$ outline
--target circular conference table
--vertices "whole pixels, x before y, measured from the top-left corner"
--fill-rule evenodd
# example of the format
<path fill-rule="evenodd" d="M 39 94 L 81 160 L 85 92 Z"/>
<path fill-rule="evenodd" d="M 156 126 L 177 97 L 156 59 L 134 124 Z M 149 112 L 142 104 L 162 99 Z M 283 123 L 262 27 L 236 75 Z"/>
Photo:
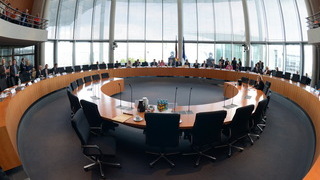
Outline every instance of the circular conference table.
<path fill-rule="evenodd" d="M 17 146 L 17 134 L 20 121 L 28 108 L 38 100 L 48 94 L 68 86 L 73 81 L 79 78 L 86 76 L 108 72 L 111 78 L 133 77 L 140 76 L 187 76 L 211 78 L 234 81 L 242 77 L 247 77 L 251 79 L 256 79 L 257 74 L 251 73 L 230 71 L 226 70 L 205 69 L 185 68 L 161 68 L 145 67 L 143 68 L 128 68 L 88 71 L 76 73 L 72 73 L 43 80 L 39 82 L 27 87 L 23 90 L 8 96 L 0 104 L 0 165 L 4 170 L 8 170 L 20 166 L 21 162 L 19 158 Z M 309 116 L 314 126 L 316 137 L 316 144 L 320 144 L 320 112 L 318 107 L 320 107 L 320 101 L 319 94 L 314 91 L 311 87 L 280 78 L 268 76 L 263 76 L 264 81 L 271 81 L 271 90 L 290 99 L 302 108 Z M 251 98 L 244 101 L 244 103 L 251 103 L 256 99 L 253 97 L 263 98 L 256 93 L 258 92 L 245 87 L 237 87 L 232 84 L 228 84 L 231 88 L 226 88 L 227 84 L 225 84 L 226 96 L 231 98 L 233 92 L 238 92 L 234 99 L 234 104 L 239 103 L 239 100 L 243 101 L 241 93 L 246 91 Z M 313 164 L 309 172 L 306 174 L 305 179 L 318 179 L 320 176 L 320 146 L 316 146 Z M 117 81 L 124 81 L 120 79 L 110 79 L 111 82 L 106 81 L 107 85 L 100 84 L 103 94 L 98 98 L 111 98 L 110 95 L 119 92 L 119 86 Z M 201 111 L 195 107 L 191 107 L 194 112 L 209 110 L 213 110 L 214 106 L 218 109 L 223 107 L 223 102 L 219 102 L 206 105 L 200 105 Z M 193 122 L 194 114 L 182 119 L 181 128 L 189 128 Z M 115 110 L 113 114 L 103 110 L 99 107 L 102 115 L 108 119 L 118 115 L 120 110 Z M 115 105 L 119 105 L 119 100 L 112 100 L 106 106 L 110 105 L 110 109 L 114 109 Z M 126 124 L 138 127 L 142 127 L 143 125 L 127 119 Z M 82 90 L 77 90 L 82 99 L 90 98 L 90 92 L 85 92 L 89 95 L 82 97 Z M 233 109 L 228 109 L 228 116 L 226 122 L 231 118 Z M 183 110 L 187 107 L 179 106 L 176 110 Z M 231 103 L 229 99 L 226 104 Z M 103 89 L 108 86 L 107 90 Z M 98 87 L 100 85 L 92 85 Z M 123 105 L 127 105 L 125 101 Z M 102 109 L 108 109 L 107 107 Z"/>
<path fill-rule="evenodd" d="M 120 104 L 120 100 L 110 97 L 111 96 L 124 90 L 124 79 L 120 78 L 111 78 L 106 80 L 101 80 L 87 83 L 77 88 L 74 92 L 80 100 L 83 99 L 94 103 L 98 105 L 99 112 L 104 119 L 119 122 L 134 127 L 143 128 L 147 125 L 144 120 L 137 122 L 133 120 L 136 115 L 138 115 L 144 119 L 144 113 L 138 112 L 133 102 L 121 101 L 122 107 L 128 107 L 124 109 L 118 108 Z M 246 84 L 242 86 L 237 86 L 235 82 L 226 82 L 224 85 L 224 96 L 229 98 L 231 98 L 225 101 L 199 105 L 191 105 L 190 109 L 193 113 L 188 115 L 188 106 L 178 106 L 175 108 L 175 112 L 181 112 L 181 118 L 180 129 L 191 129 L 194 124 L 196 113 L 203 112 L 223 110 L 227 110 L 227 116 L 225 120 L 226 124 L 231 122 L 237 108 L 252 104 L 257 107 L 258 102 L 266 98 L 265 94 L 261 90 L 257 90 L 251 87 Z M 170 109 L 163 113 L 171 113 Z M 132 111 L 127 109 L 133 107 Z M 231 104 L 237 105 L 233 107 Z M 159 112 L 156 109 L 155 112 Z"/>

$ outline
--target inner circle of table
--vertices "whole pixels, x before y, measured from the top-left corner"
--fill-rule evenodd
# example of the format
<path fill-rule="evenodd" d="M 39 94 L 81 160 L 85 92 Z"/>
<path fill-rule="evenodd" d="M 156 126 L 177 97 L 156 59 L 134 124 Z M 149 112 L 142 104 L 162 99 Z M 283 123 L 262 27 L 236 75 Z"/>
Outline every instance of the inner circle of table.
<path fill-rule="evenodd" d="M 132 117 L 127 119 L 123 124 L 139 128 L 145 128 L 146 122 L 143 120 L 139 122 L 134 121 L 133 118 L 138 115 L 144 119 L 144 113 L 138 112 L 133 102 L 121 101 L 121 106 L 128 107 L 133 107 L 133 110 L 123 109 L 119 108 L 120 103 L 119 99 L 112 98 L 111 96 L 125 90 L 124 89 L 125 79 L 121 78 L 111 78 L 109 79 L 101 80 L 88 83 L 85 84 L 73 92 L 76 94 L 80 100 L 83 99 L 97 104 L 100 113 L 103 119 L 112 121 L 116 117 L 123 114 L 132 114 Z M 224 89 L 223 93 L 228 99 L 224 101 L 216 102 L 207 104 L 195 105 L 191 105 L 190 108 L 192 114 L 185 113 L 181 114 L 181 118 L 180 129 L 188 129 L 192 128 L 194 123 L 196 114 L 200 112 L 216 111 L 221 110 L 227 110 L 227 116 L 225 119 L 225 124 L 230 123 L 235 113 L 237 108 L 252 104 L 256 107 L 259 101 L 263 100 L 266 96 L 262 91 L 254 89 L 246 84 L 239 86 L 234 82 L 224 82 Z M 185 112 L 189 110 L 189 106 L 178 106 L 175 108 L 175 112 Z M 232 104 L 237 105 L 232 108 L 226 108 L 224 107 Z M 170 110 L 163 113 L 170 113 Z M 155 112 L 159 112 L 156 109 Z"/>

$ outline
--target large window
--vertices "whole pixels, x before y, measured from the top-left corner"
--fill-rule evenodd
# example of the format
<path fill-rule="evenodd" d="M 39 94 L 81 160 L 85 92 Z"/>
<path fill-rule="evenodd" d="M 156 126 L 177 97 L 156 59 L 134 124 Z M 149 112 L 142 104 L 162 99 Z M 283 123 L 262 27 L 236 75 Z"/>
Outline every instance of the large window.
<path fill-rule="evenodd" d="M 183 37 L 185 41 L 184 46 L 186 58 L 192 63 L 196 60 L 203 63 L 210 55 L 216 60 L 222 58 L 230 60 L 234 58 L 241 59 L 243 65 L 249 64 L 251 66 L 261 60 L 271 69 L 278 67 L 281 71 L 311 73 L 312 51 L 312 46 L 307 45 L 307 28 L 305 22 L 307 12 L 305 0 L 181 0 L 181 13 L 178 7 L 178 0 L 52 0 L 48 0 L 49 6 L 46 13 L 49 19 L 48 30 L 49 41 L 45 45 L 45 62 L 51 65 L 56 60 L 60 66 L 95 63 L 110 62 L 108 53 L 114 52 L 114 61 L 125 62 L 138 59 L 150 62 L 154 59 L 167 61 L 171 54 L 175 54 L 175 48 L 177 37 Z M 113 50 L 109 52 L 110 25 L 114 20 L 114 39 L 118 46 Z M 110 13 L 115 2 L 115 18 L 111 19 Z M 249 44 L 249 54 L 245 53 L 243 44 Z M 182 30 L 180 35 L 178 30 L 180 25 Z M 181 17 L 181 23 L 178 17 L 180 13 Z M 244 14 L 248 13 L 248 20 Z M 245 1 L 248 6 L 243 6 Z"/>

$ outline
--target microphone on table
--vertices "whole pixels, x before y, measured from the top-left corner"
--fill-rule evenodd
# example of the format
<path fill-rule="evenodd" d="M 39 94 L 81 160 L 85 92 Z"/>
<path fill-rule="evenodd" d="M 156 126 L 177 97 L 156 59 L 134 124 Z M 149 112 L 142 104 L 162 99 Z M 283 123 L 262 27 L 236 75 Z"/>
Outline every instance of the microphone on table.
<path fill-rule="evenodd" d="M 175 112 L 176 104 L 177 92 L 178 88 L 177 86 L 175 92 L 175 96 L 174 105 L 173 112 Z"/>
<path fill-rule="evenodd" d="M 193 112 L 190 110 L 190 106 L 191 98 L 192 86 L 190 89 L 189 96 L 188 109 L 189 110 L 186 112 L 191 113 Z"/>
<path fill-rule="evenodd" d="M 225 103 L 226 99 L 226 91 L 229 85 L 230 84 L 226 84 L 226 88 L 224 90 L 224 95 L 223 93 L 224 99 L 224 106 L 222 107 L 226 107 Z"/>
<path fill-rule="evenodd" d="M 130 106 L 131 110 L 133 109 L 132 104 L 132 99 L 133 95 L 132 97 L 133 92 L 131 84 L 128 84 L 130 88 L 131 92 L 131 99 L 130 97 L 131 107 Z"/>
<path fill-rule="evenodd" d="M 119 105 L 120 109 L 122 107 L 122 103 L 121 94 L 122 94 L 121 89 L 121 85 L 122 84 L 118 83 L 120 92 L 120 107 Z"/>

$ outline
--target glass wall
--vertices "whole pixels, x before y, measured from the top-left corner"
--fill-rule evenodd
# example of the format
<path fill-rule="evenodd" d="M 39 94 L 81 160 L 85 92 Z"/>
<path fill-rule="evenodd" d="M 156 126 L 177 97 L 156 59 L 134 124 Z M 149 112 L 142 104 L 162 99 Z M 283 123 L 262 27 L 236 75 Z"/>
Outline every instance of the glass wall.
<path fill-rule="evenodd" d="M 298 71 L 311 73 L 310 66 L 313 57 L 304 51 L 310 51 L 311 47 L 307 45 L 307 31 L 305 20 L 307 13 L 305 0 L 246 0 L 247 8 L 244 8 L 242 0 L 182 0 L 182 22 L 178 23 L 178 0 L 116 0 L 114 25 L 115 29 L 114 39 L 118 46 L 114 51 L 114 61 L 126 62 L 128 59 L 146 61 L 150 62 L 154 59 L 167 61 L 173 51 L 175 54 L 175 46 L 178 35 L 178 24 L 182 25 L 182 35 L 185 41 L 185 53 L 188 60 L 192 63 L 196 60 L 200 62 L 208 58 L 210 53 L 216 60 L 222 58 L 231 60 L 235 58 L 241 58 L 244 66 L 246 59 L 244 49 L 242 45 L 249 42 L 250 51 L 249 66 L 253 65 L 260 60 L 272 69 L 276 67 L 283 71 L 293 72 Z M 110 62 L 109 55 L 109 43 L 111 0 L 47 0 L 50 2 L 47 14 L 49 19 L 48 32 L 49 40 L 46 44 L 45 62 L 49 64 L 53 61 L 58 62 L 60 66 L 95 63 Z M 244 13 L 248 13 L 249 18 L 245 19 Z M 246 28 L 246 21 L 249 23 Z"/>
<path fill-rule="evenodd" d="M 20 47 L 22 48 L 16 47 L 8 47 L 0 46 L 0 57 L 5 59 L 7 64 L 6 64 L 8 67 L 10 60 L 11 62 L 14 58 L 15 59 L 17 60 L 17 64 L 20 64 L 22 58 L 29 61 L 31 65 L 34 65 L 34 46 Z"/>

